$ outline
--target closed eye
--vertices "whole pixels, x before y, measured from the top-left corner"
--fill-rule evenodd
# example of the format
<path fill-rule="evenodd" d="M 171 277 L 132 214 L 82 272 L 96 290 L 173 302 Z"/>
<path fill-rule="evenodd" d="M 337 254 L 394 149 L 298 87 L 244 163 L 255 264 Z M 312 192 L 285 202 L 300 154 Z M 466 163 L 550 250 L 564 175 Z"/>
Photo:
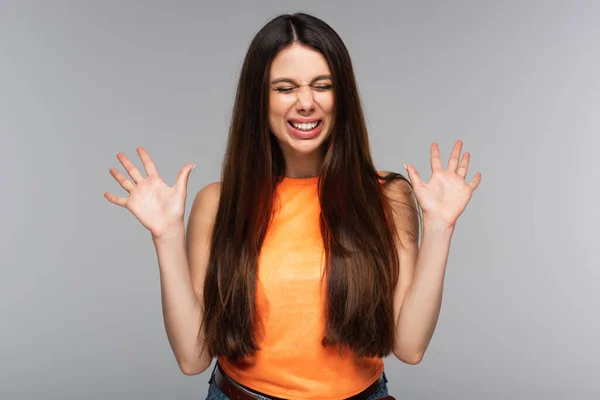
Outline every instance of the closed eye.
<path fill-rule="evenodd" d="M 275 90 L 276 92 L 283 93 L 288 93 L 290 92 L 295 88 L 291 87 L 277 87 L 272 90 Z"/>
<path fill-rule="evenodd" d="M 298 88 L 296 87 L 275 87 L 277 88 L 273 88 L 273 90 L 279 93 L 289 93 Z M 331 85 L 312 85 L 311 88 L 318 91 L 324 91 L 332 89 L 334 87 Z"/>

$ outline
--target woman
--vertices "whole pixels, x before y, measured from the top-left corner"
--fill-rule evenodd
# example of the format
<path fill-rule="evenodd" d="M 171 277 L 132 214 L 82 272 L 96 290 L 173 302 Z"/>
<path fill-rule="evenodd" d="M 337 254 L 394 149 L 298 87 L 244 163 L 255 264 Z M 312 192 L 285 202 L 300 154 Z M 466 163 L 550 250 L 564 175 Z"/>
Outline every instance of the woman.
<path fill-rule="evenodd" d="M 392 354 L 405 363 L 416 364 L 422 359 L 438 320 L 446 262 L 454 226 L 481 180 L 479 172 L 469 185 L 465 181 L 470 153 L 460 156 L 462 143 L 456 142 L 446 170 L 442 166 L 437 145 L 431 144 L 432 177 L 426 185 L 412 165 L 405 165 L 410 181 L 396 173 L 378 173 L 371 159 L 367 133 L 349 55 L 341 39 L 325 22 L 305 14 L 277 16 L 258 32 L 247 52 L 239 82 L 221 180 L 208 185 L 196 194 L 185 234 L 184 221 L 187 179 L 194 163 L 182 168 L 172 188 L 163 182 L 145 149 L 137 148 L 148 177 L 144 177 L 122 153 L 116 155 L 134 182 L 112 169 L 111 174 L 130 195 L 124 199 L 105 192 L 107 200 L 129 209 L 151 233 L 158 254 L 165 325 L 169 341 L 183 374 L 200 374 L 217 358 L 210 380 L 209 399 L 245 398 L 374 399 L 388 395 L 382 357 Z M 422 209 L 422 241 L 419 249 L 419 216 L 417 203 Z"/>

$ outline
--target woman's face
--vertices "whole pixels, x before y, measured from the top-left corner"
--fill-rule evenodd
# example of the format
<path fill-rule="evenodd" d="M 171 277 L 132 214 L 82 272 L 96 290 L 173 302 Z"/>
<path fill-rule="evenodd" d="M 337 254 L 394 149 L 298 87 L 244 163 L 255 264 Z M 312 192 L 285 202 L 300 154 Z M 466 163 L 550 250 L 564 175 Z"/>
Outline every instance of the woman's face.
<path fill-rule="evenodd" d="M 269 80 L 269 122 L 271 131 L 277 138 L 285 156 L 294 156 L 310 154 L 317 150 L 330 133 L 333 115 L 334 101 L 331 72 L 325 59 L 321 53 L 301 44 L 293 44 L 280 52 L 274 59 L 271 65 Z"/>

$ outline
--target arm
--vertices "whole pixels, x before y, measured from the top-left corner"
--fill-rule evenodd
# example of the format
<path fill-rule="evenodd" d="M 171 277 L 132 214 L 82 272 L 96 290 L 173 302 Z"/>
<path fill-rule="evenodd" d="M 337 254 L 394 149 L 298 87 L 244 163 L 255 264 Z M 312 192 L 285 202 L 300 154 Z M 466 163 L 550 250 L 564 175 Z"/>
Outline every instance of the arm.
<path fill-rule="evenodd" d="M 418 247 L 418 216 L 415 210 L 416 205 L 409 186 L 405 181 L 392 183 L 397 187 L 393 189 L 394 220 L 398 230 L 398 241 L 397 246 L 400 263 L 400 278 L 394 293 L 394 306 L 396 323 L 394 355 L 407 364 L 417 364 L 421 361 L 433 335 L 440 313 L 444 278 L 450 243 L 453 230 L 432 220 L 423 220 L 423 234 L 420 249 Z"/>
<path fill-rule="evenodd" d="M 397 246 L 400 260 L 400 280 L 394 295 L 396 318 L 394 354 L 401 360 L 414 365 L 421 361 L 433 335 L 440 312 L 443 288 L 443 283 L 452 234 L 457 220 L 464 210 L 481 181 L 481 175 L 478 171 L 471 182 L 466 183 L 465 179 L 470 159 L 470 153 L 465 152 L 461 160 L 462 141 L 456 141 L 449 159 L 447 169 L 443 169 L 438 144 L 433 142 L 430 149 L 432 175 L 428 183 L 422 181 L 416 169 L 410 164 L 405 165 L 414 190 L 414 197 L 407 182 L 399 182 L 389 190 L 394 205 L 394 220 L 399 233 Z M 423 211 L 423 235 L 420 248 L 418 250 L 418 223 L 415 209 L 417 199 Z"/>
<path fill-rule="evenodd" d="M 201 302 L 205 272 L 207 267 L 212 226 L 218 205 L 220 188 L 218 183 L 213 183 L 200 190 L 194 200 L 187 227 L 187 240 L 183 222 L 172 228 L 169 233 L 154 241 L 159 262 L 163 316 L 168 339 L 181 371 L 188 376 L 198 374 L 209 368 L 212 359 L 204 347 L 202 332 L 199 337 L 200 326 L 203 315 Z"/>

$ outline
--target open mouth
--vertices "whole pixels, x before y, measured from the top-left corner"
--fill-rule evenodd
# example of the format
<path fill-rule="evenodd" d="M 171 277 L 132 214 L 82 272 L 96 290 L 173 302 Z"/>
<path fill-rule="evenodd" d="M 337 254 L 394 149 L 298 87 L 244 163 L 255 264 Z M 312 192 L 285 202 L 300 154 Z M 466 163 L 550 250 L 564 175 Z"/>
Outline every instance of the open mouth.
<path fill-rule="evenodd" d="M 306 132 L 311 132 L 322 124 L 322 120 L 318 120 L 316 121 L 305 123 L 300 123 L 292 121 L 288 121 L 288 124 L 293 128 L 299 131 Z"/>

